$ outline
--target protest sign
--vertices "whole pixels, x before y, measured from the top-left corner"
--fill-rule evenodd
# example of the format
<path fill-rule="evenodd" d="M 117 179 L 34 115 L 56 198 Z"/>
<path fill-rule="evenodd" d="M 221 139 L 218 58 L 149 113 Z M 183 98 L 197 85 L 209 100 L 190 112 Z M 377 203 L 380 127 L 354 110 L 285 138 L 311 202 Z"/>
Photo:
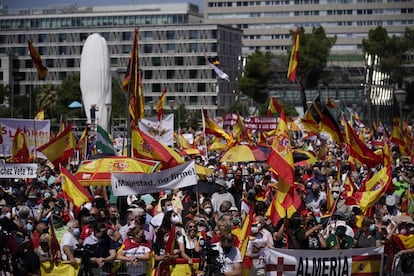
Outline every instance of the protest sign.
<path fill-rule="evenodd" d="M 37 176 L 37 172 L 38 164 L 30 163 L 3 163 L 5 164 L 0 164 L 0 178 L 36 178 Z"/>

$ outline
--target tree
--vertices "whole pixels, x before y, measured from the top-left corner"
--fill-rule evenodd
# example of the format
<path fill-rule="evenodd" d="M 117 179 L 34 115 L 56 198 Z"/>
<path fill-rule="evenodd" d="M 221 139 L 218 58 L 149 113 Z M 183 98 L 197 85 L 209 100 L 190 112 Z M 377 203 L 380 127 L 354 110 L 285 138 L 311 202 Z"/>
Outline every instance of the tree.
<path fill-rule="evenodd" d="M 82 102 L 82 95 L 80 87 L 80 73 L 73 73 L 75 74 L 68 75 L 62 82 L 61 86 L 57 89 L 58 97 L 56 105 L 56 110 L 58 110 L 58 114 L 64 114 L 70 117 L 79 117 L 84 118 L 86 117 L 84 113 L 79 115 L 79 110 L 75 110 L 67 107 L 74 101 Z M 57 119 L 60 116 L 56 116 Z"/>
<path fill-rule="evenodd" d="M 258 50 L 257 49 L 254 53 L 248 56 L 245 68 L 245 74 L 240 78 L 238 82 L 239 88 L 243 94 L 247 95 L 255 101 L 262 104 L 267 100 L 268 96 L 265 90 L 266 90 L 268 83 L 270 79 L 274 74 L 274 67 L 271 61 L 273 55 L 269 52 L 264 53 Z"/>
<path fill-rule="evenodd" d="M 393 36 L 389 37 L 386 29 L 380 26 L 369 31 L 368 38 L 362 40 L 364 53 L 378 56 L 380 59 L 379 68 L 381 71 L 390 75 L 391 80 L 401 86 L 405 77 L 407 72 L 402 65 L 408 61 L 407 58 L 409 52 L 414 50 L 414 29 L 406 29 L 404 36 L 400 37 Z"/>
<path fill-rule="evenodd" d="M 44 109 L 45 111 L 46 118 L 48 117 L 53 118 L 55 114 L 56 116 L 58 113 L 56 107 L 58 96 L 58 94 L 56 88 L 51 84 L 46 84 L 46 85 L 39 87 L 38 86 L 35 90 L 35 99 L 37 110 Z"/>
<path fill-rule="evenodd" d="M 317 87 L 320 79 L 327 77 L 329 73 L 324 71 L 331 49 L 336 42 L 336 37 L 327 37 L 323 27 L 314 28 L 310 34 L 306 34 L 304 28 L 300 28 L 299 51 L 299 62 L 297 74 L 298 79 L 301 90 L 301 97 L 304 113 L 307 109 L 306 89 Z M 292 38 L 294 37 L 295 31 L 291 31 Z M 291 49 L 288 49 L 288 56 L 290 56 Z"/>

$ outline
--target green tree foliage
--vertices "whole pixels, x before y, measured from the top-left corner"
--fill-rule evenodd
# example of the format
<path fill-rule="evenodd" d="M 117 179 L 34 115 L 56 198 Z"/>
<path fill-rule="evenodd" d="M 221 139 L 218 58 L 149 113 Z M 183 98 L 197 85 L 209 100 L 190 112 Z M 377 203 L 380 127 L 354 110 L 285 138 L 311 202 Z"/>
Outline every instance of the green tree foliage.
<path fill-rule="evenodd" d="M 51 118 L 55 117 L 58 113 L 56 108 L 58 97 L 58 93 L 56 87 L 55 87 L 51 84 L 46 84 L 46 85 L 39 87 L 36 88 L 35 91 L 36 112 L 40 110 L 40 109 L 44 109 L 46 118 Z"/>
<path fill-rule="evenodd" d="M 403 37 L 389 36 L 386 29 L 378 25 L 378 27 L 369 31 L 367 39 L 363 39 L 363 48 L 364 52 L 373 55 L 377 55 L 380 59 L 380 70 L 390 75 L 391 79 L 397 83 L 401 84 L 406 74 L 406 70 L 401 66 L 407 62 L 407 53 L 414 51 L 414 29 L 407 29 Z"/>
<path fill-rule="evenodd" d="M 258 50 L 257 49 L 254 53 L 248 56 L 245 68 L 245 74 L 239 79 L 238 84 L 241 92 L 251 98 L 255 101 L 259 103 L 263 103 L 267 100 L 268 96 L 265 91 L 267 87 L 268 82 L 274 74 L 274 67 L 271 62 L 273 55 L 269 52 L 264 53 Z"/>
<path fill-rule="evenodd" d="M 311 33 L 305 33 L 304 27 L 300 29 L 299 50 L 299 62 L 297 74 L 297 78 L 301 87 L 301 97 L 304 110 L 307 108 L 306 101 L 306 96 L 305 89 L 316 87 L 321 79 L 328 78 L 328 73 L 323 70 L 326 68 L 328 58 L 330 54 L 331 49 L 336 42 L 337 37 L 327 37 L 327 36 L 323 27 L 314 28 L 313 28 Z M 294 37 L 295 31 L 291 31 L 292 38 Z M 288 56 L 290 57 L 291 49 L 288 49 Z"/>
<path fill-rule="evenodd" d="M 61 86 L 57 90 L 58 97 L 56 105 L 56 109 L 58 110 L 59 114 L 63 114 L 67 117 L 71 117 L 86 118 L 85 113 L 78 109 L 72 109 L 67 107 L 74 101 L 82 102 L 82 95 L 80 87 L 80 73 L 73 73 L 75 74 L 68 75 L 62 82 Z M 59 115 L 57 118 L 61 117 Z"/>
<path fill-rule="evenodd" d="M 117 79 L 113 77 L 112 82 L 112 112 L 111 114 L 112 118 L 124 118 L 129 116 L 128 109 L 129 97 L 127 93 L 121 90 L 120 85 Z"/>

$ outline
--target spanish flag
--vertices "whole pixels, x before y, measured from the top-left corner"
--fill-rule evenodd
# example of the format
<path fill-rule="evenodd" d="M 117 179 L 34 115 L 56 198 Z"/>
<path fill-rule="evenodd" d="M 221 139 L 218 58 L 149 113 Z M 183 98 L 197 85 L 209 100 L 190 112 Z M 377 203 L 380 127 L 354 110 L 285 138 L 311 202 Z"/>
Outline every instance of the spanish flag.
<path fill-rule="evenodd" d="M 153 138 L 147 135 L 138 128 L 134 127 L 131 131 L 132 145 L 133 153 L 133 157 L 146 159 L 160 161 L 162 164 L 163 168 L 169 168 L 183 163 L 184 161 L 177 152 L 165 145 L 159 142 Z"/>
<path fill-rule="evenodd" d="M 400 149 L 403 149 L 405 147 L 405 143 L 404 138 L 402 134 L 400 122 L 400 119 L 398 118 L 393 118 L 393 127 L 391 135 L 391 142 L 392 142 L 398 145 Z"/>
<path fill-rule="evenodd" d="M 32 59 L 35 67 L 38 73 L 40 81 L 41 80 L 45 80 L 45 79 L 47 75 L 48 71 L 47 67 L 44 66 L 39 53 L 30 40 L 29 39 L 28 44 L 29 52 Z"/>
<path fill-rule="evenodd" d="M 62 189 L 65 193 L 66 198 L 70 200 L 74 205 L 75 206 L 79 208 L 81 206 L 85 203 L 94 201 L 91 195 L 73 176 L 64 166 L 61 166 L 60 171 L 60 176 L 62 183 Z"/>
<path fill-rule="evenodd" d="M 210 119 L 204 109 L 202 111 L 203 129 L 206 134 L 211 134 L 217 137 L 223 138 L 227 141 L 231 140 L 230 139 L 230 136 L 220 127 L 211 119 Z"/>
<path fill-rule="evenodd" d="M 296 79 L 297 69 L 298 71 L 299 57 L 299 49 L 300 41 L 299 39 L 300 29 L 301 28 L 297 27 L 294 38 L 292 47 L 291 52 L 288 70 L 287 77 L 292 83 L 294 83 Z"/>
<path fill-rule="evenodd" d="M 38 113 L 36 115 L 34 119 L 37 120 L 44 120 L 45 115 L 44 113 L 44 109 L 40 109 Z"/>
<path fill-rule="evenodd" d="M 73 153 L 75 146 L 75 138 L 73 134 L 72 127 L 70 124 L 69 126 L 65 128 L 63 132 L 59 133 L 56 137 L 47 143 L 38 148 L 38 151 L 42 152 L 49 160 L 52 163 L 56 166 L 60 163 L 65 162 Z"/>
<path fill-rule="evenodd" d="M 138 42 L 138 31 L 139 30 L 135 29 L 129 63 L 127 74 L 122 84 L 123 90 L 127 92 L 130 98 L 129 105 L 129 110 L 133 123 L 137 124 L 139 120 L 143 118 L 144 114 L 144 108 L 143 89 L 142 84 L 141 73 L 139 67 Z"/>
<path fill-rule="evenodd" d="M 281 107 L 275 98 L 272 97 L 269 102 L 267 113 L 268 117 L 269 116 L 277 112 L 280 113 L 281 111 Z"/>
<path fill-rule="evenodd" d="M 160 96 L 156 106 L 156 110 L 159 122 L 160 121 L 163 119 L 164 113 L 164 109 L 166 98 L 166 96 L 167 92 L 165 86 L 162 92 L 161 96 Z"/>
<path fill-rule="evenodd" d="M 12 143 L 12 153 L 13 161 L 16 163 L 25 163 L 29 161 L 29 153 L 25 135 L 22 131 L 18 128 L 13 138 Z"/>

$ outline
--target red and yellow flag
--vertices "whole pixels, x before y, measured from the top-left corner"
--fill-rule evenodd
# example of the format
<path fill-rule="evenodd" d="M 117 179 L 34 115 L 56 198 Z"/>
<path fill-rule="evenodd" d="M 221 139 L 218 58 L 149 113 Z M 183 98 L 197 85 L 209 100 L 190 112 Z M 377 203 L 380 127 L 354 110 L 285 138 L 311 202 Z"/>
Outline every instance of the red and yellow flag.
<path fill-rule="evenodd" d="M 160 161 L 162 164 L 163 168 L 169 168 L 183 163 L 184 161 L 179 154 L 172 149 L 149 136 L 137 128 L 133 128 L 131 131 L 132 145 L 133 153 L 133 157 L 146 159 Z"/>
<path fill-rule="evenodd" d="M 122 84 L 123 90 L 128 92 L 130 99 L 129 106 L 129 110 L 133 123 L 137 124 L 139 120 L 143 118 L 144 114 L 144 102 L 142 82 L 142 78 L 139 66 L 138 43 L 138 30 L 135 28 L 131 52 L 127 74 Z"/>
<path fill-rule="evenodd" d="M 41 80 L 45 80 L 47 75 L 48 71 L 47 67 L 44 66 L 39 53 L 30 40 L 29 39 L 28 44 L 29 52 L 32 59 L 35 67 L 38 73 L 40 81 Z"/>
<path fill-rule="evenodd" d="M 288 70 L 287 74 L 287 78 L 293 83 L 295 82 L 298 68 L 299 60 L 299 49 L 300 41 L 299 39 L 300 29 L 301 28 L 297 27 L 294 38 L 291 52 Z"/>
<path fill-rule="evenodd" d="M 202 110 L 203 126 L 204 132 L 207 134 L 211 134 L 216 136 L 217 137 L 223 138 L 227 141 L 231 140 L 230 139 L 230 136 L 220 127 L 211 119 L 208 116 L 204 110 Z"/>
<path fill-rule="evenodd" d="M 36 115 L 34 119 L 37 120 L 44 120 L 45 114 L 44 109 L 40 109 Z"/>
<path fill-rule="evenodd" d="M 161 96 L 160 96 L 156 106 L 156 110 L 159 122 L 160 121 L 163 119 L 164 113 L 164 109 L 166 98 L 166 96 L 167 92 L 165 86 L 162 92 Z"/>
<path fill-rule="evenodd" d="M 56 166 L 60 163 L 65 162 L 73 153 L 75 146 L 75 138 L 73 134 L 72 127 L 70 124 L 64 131 L 60 133 L 53 139 L 47 143 L 38 148 L 38 151 L 42 152 L 49 160 L 51 162 Z"/>
<path fill-rule="evenodd" d="M 65 197 L 71 201 L 74 205 L 75 206 L 79 208 L 82 205 L 87 202 L 92 202 L 93 200 L 92 196 L 91 195 L 73 176 L 64 166 L 61 166 L 60 171 L 60 176 L 62 185 L 62 189 L 65 193 Z"/>
<path fill-rule="evenodd" d="M 16 163 L 25 163 L 29 161 L 29 153 L 25 135 L 22 131 L 18 128 L 13 138 L 12 143 L 12 153 L 13 161 Z"/>
<path fill-rule="evenodd" d="M 272 170 L 277 174 L 278 178 L 277 192 L 272 201 L 268 209 L 267 214 L 271 219 L 274 225 L 276 224 L 278 219 L 286 216 L 286 215 L 290 216 L 300 208 L 301 200 L 298 200 L 298 195 L 295 190 L 294 183 L 294 162 L 290 139 L 284 108 L 282 107 L 280 118 L 277 128 L 276 137 L 273 143 L 268 160 L 268 163 Z"/>
<path fill-rule="evenodd" d="M 359 161 L 360 163 L 365 164 L 370 167 L 374 167 L 379 164 L 383 162 L 382 156 L 374 153 L 359 137 L 348 122 L 344 113 L 343 116 L 343 120 L 345 127 L 346 139 L 347 145 L 346 149 L 350 156 Z"/>
<path fill-rule="evenodd" d="M 269 116 L 277 112 L 280 113 L 281 111 L 281 107 L 280 105 L 275 98 L 272 97 L 269 102 L 267 113 L 268 117 Z"/>

